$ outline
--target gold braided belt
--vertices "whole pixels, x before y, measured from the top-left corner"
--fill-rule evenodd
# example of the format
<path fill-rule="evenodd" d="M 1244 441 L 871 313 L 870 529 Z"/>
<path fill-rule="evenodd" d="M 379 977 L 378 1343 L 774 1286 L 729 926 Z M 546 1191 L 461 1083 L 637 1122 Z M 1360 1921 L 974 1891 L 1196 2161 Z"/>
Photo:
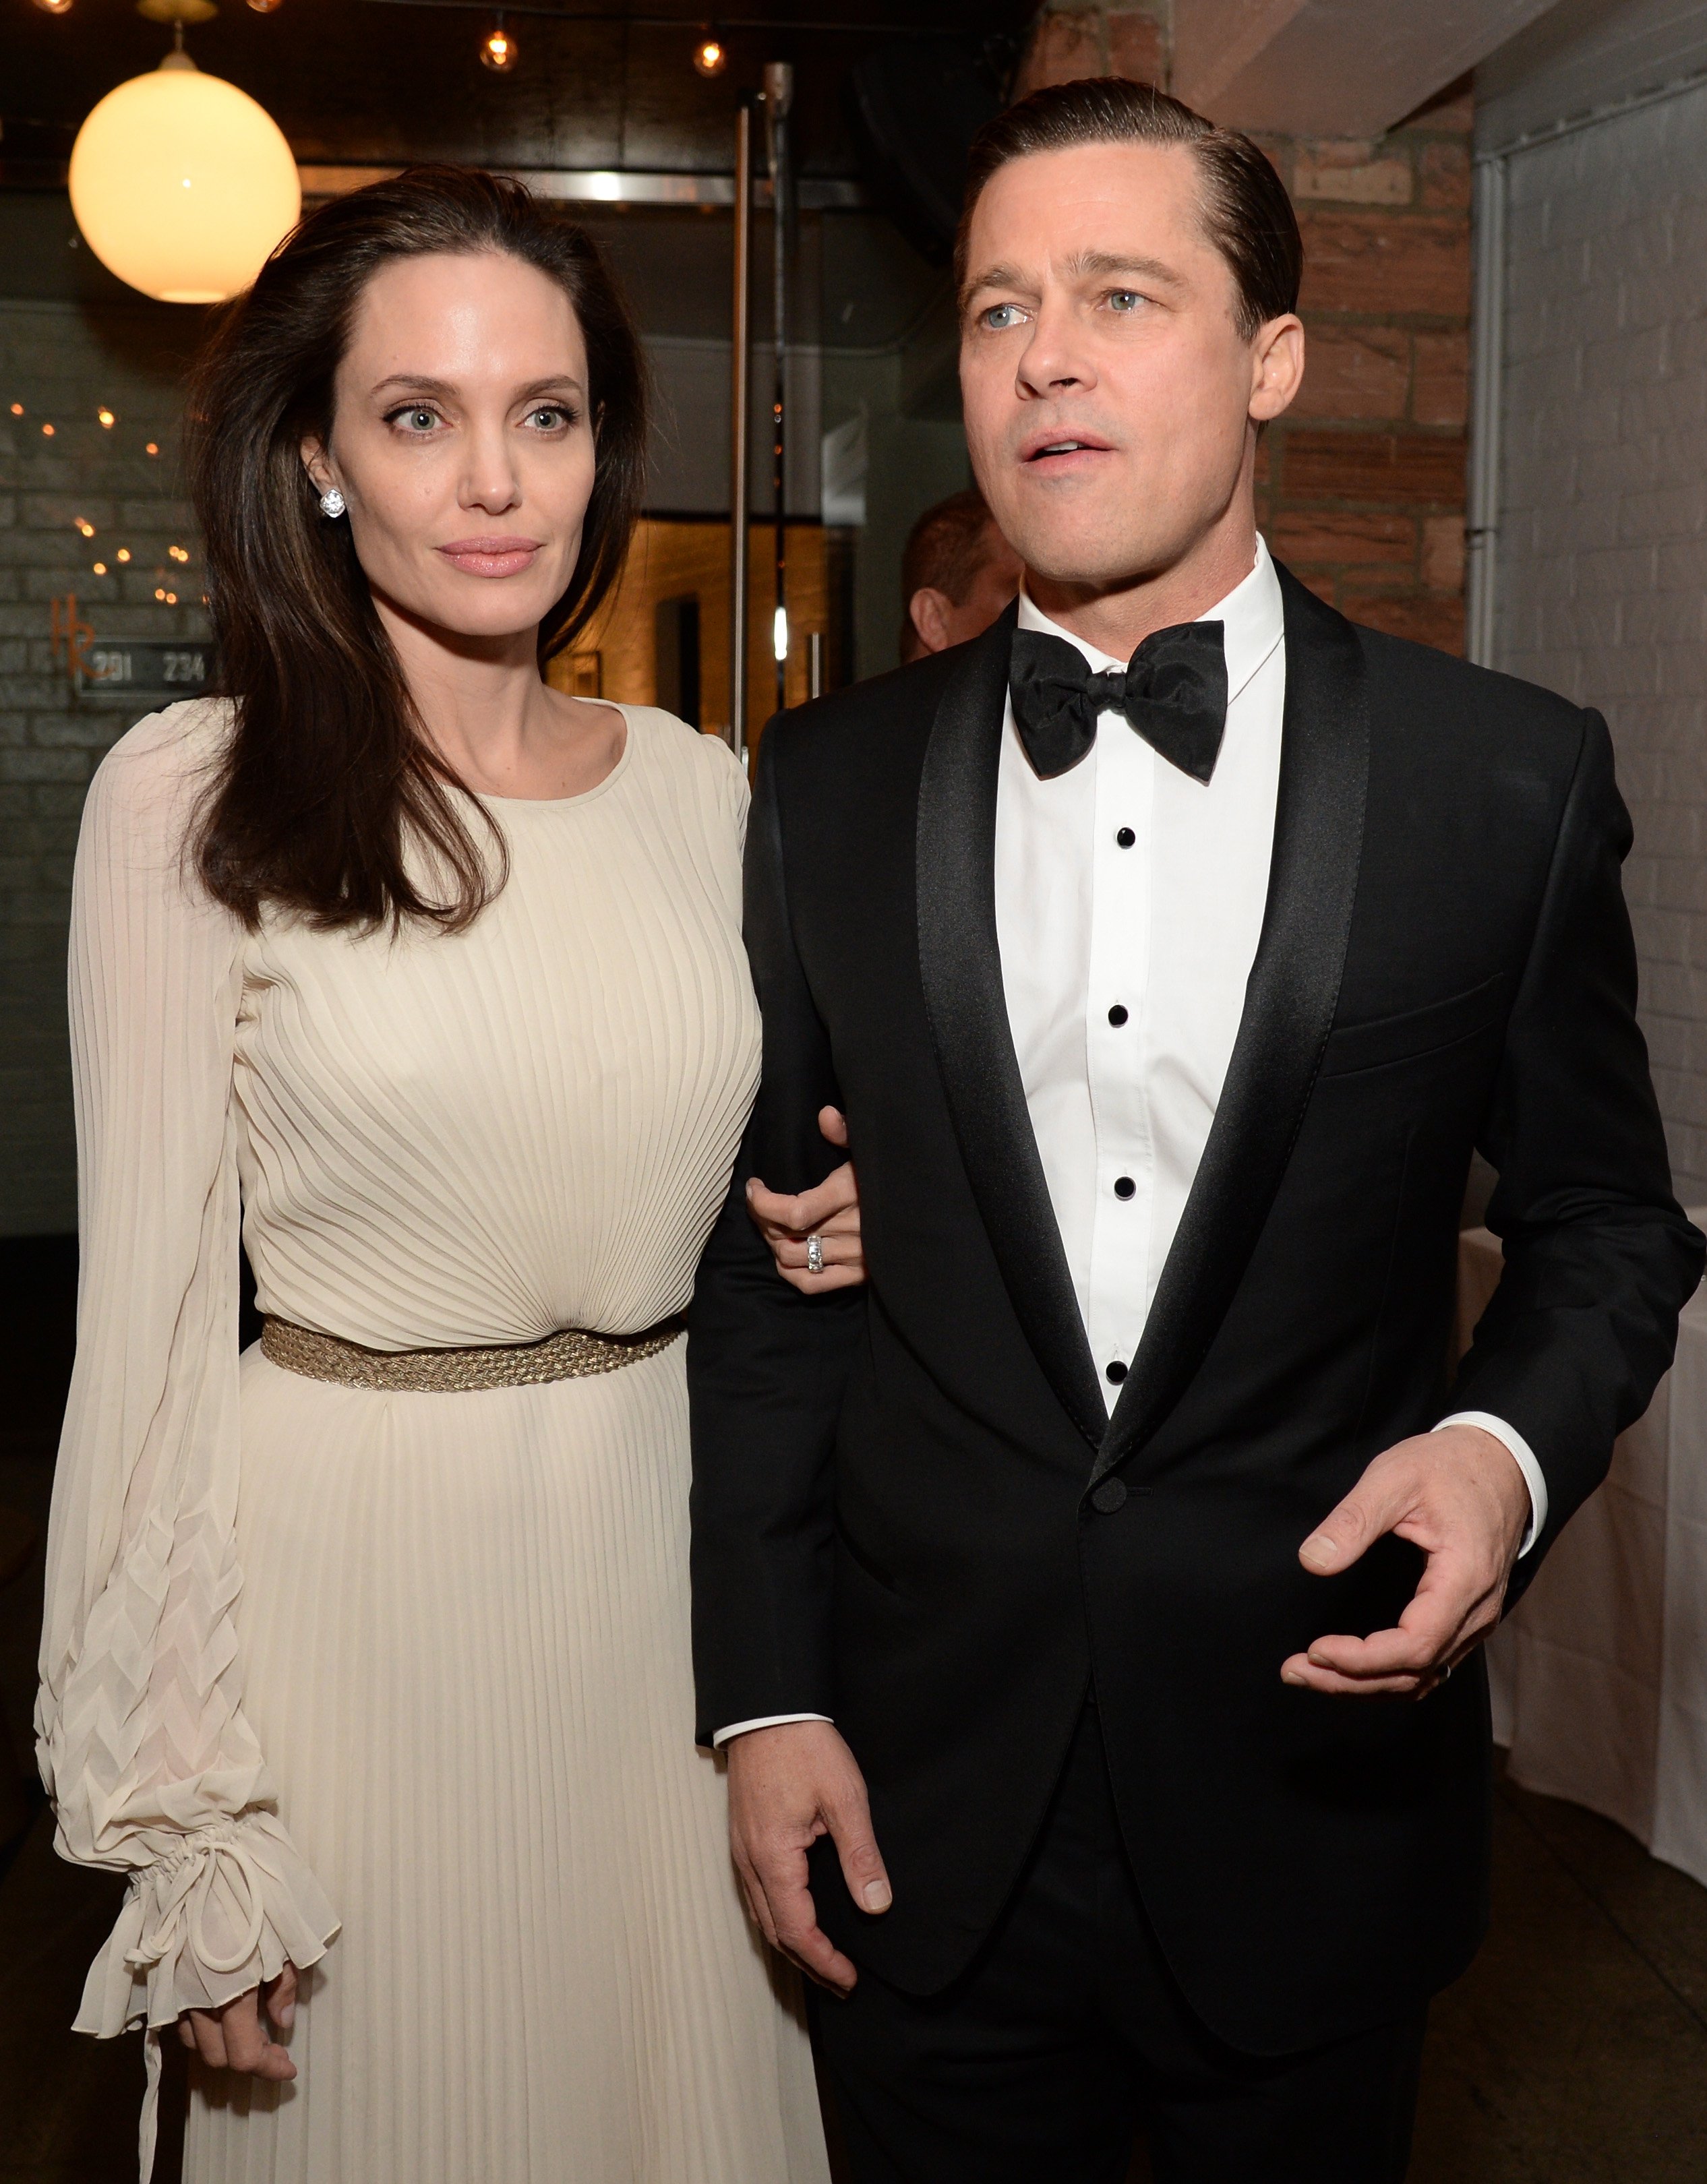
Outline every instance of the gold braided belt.
<path fill-rule="evenodd" d="M 662 1351 L 683 1331 L 680 1319 L 669 1319 L 634 1335 L 613 1336 L 574 1329 L 561 1329 L 539 1341 L 524 1345 L 382 1352 L 268 1316 L 263 1323 L 262 1353 L 276 1365 L 305 1377 L 343 1385 L 392 1392 L 461 1392 L 544 1384 L 614 1372 Z"/>

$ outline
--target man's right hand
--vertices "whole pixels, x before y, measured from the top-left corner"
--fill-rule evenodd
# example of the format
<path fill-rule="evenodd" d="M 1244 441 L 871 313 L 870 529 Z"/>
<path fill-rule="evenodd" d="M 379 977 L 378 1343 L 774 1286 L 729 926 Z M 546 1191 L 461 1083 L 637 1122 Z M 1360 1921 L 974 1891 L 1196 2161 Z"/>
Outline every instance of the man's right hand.
<path fill-rule="evenodd" d="M 828 1832 L 836 1843 L 844 1878 L 855 1903 L 873 1914 L 888 1910 L 892 1899 L 888 1876 L 873 1832 L 866 1783 L 848 1746 L 831 1724 L 813 1721 L 792 1723 L 745 1732 L 728 1745 L 731 1847 L 750 1911 L 770 1944 L 820 1985 L 845 1996 L 856 1984 L 857 1970 L 819 1928 L 808 1883 L 807 1851 L 812 1843 Z"/>

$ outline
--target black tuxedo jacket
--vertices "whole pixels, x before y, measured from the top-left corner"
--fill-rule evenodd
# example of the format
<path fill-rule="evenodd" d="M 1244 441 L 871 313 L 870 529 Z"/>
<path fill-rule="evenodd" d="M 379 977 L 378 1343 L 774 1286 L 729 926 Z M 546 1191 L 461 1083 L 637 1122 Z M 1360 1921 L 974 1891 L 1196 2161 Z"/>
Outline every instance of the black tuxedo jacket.
<path fill-rule="evenodd" d="M 912 1992 L 940 1991 L 968 1965 L 1018 1878 L 1087 1693 L 1095 1690 L 1123 1827 L 1149 1914 L 1184 1992 L 1214 2032 L 1252 2053 L 1302 2048 L 1399 2014 L 1464 1968 L 1484 1926 L 1491 1747 L 1480 1662 L 1420 1704 L 1327 1698 L 1281 1685 L 1281 1661 L 1324 1633 L 1390 1626 L 1415 1586 L 1420 1556 L 1391 1538 L 1336 1580 L 1307 1575 L 1297 1546 L 1379 1451 L 1462 1407 L 1496 1412 L 1527 1437 L 1548 1476 L 1548 1524 L 1513 1582 L 1520 1591 L 1665 1370 L 1704 1246 L 1676 1205 L 1635 1007 L 1637 972 L 1618 870 L 1631 838 L 1604 722 L 1550 694 L 1348 623 L 1284 573 L 1287 685 L 1277 822 L 1266 918 L 1220 1106 L 1135 1361 L 1108 1418 L 1053 1217 L 1007 1027 L 995 919 L 992 840 L 1012 611 L 978 641 L 779 718 L 766 733 L 749 838 L 748 941 L 765 1020 L 763 1086 L 732 1196 L 705 1255 L 690 1323 L 695 1644 L 700 1735 L 751 1718 L 812 1710 L 834 1717 L 864 1769 L 895 1900 L 882 1919 L 854 1908 L 827 1839 L 812 1853 L 820 1922 L 856 1960 Z M 803 1189 L 834 1163 L 814 1119 L 826 1100 L 846 1110 L 861 1187 L 869 1286 L 810 1301 L 781 1282 L 745 1212 L 744 1177 Z M 1460 1369 L 1449 1364 L 1459 1206 L 1475 1145 L 1500 1173 L 1490 1217 L 1506 1249 L 1505 1277 Z"/>

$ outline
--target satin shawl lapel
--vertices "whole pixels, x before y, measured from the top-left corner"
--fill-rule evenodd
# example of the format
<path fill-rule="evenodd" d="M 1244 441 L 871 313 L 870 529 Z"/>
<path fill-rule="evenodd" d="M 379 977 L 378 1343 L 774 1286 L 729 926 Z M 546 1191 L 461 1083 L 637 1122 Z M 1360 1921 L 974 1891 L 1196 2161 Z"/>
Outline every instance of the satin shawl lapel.
<path fill-rule="evenodd" d="M 1360 863 L 1369 768 L 1368 705 L 1362 652 L 1353 627 L 1281 569 L 1286 652 L 1286 681 L 1275 833 L 1265 916 L 1240 1025 L 1218 1111 L 1138 1348 L 1094 1468 L 1097 1479 L 1141 1447 L 1168 1416 L 1202 1363 L 1237 1289 L 1276 1193 L 1314 1084 L 1337 1001 Z"/>
<path fill-rule="evenodd" d="M 917 828 L 917 900 L 921 976 L 940 1069 L 973 1192 L 1021 1327 L 1063 1405 L 1094 1448 L 1106 1429 L 1107 1418 L 1031 1124 L 1007 1017 L 996 919 L 994 856 L 997 783 L 1011 645 L 1018 607 L 1011 607 L 984 636 L 968 646 L 939 706 L 921 775 Z"/>

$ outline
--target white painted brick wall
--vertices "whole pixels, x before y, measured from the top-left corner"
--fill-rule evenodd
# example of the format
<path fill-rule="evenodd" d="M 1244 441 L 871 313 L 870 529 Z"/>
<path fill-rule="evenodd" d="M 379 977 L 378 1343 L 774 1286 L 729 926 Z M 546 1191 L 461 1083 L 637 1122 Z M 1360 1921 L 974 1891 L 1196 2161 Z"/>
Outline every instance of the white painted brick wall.
<path fill-rule="evenodd" d="M 174 359 L 160 353 L 156 315 L 67 304 L 0 301 L 0 1235 L 65 1233 L 76 1227 L 75 1181 L 64 992 L 64 966 L 72 861 L 84 794 L 95 764 L 130 721 L 159 701 L 86 689 L 75 696 L 50 644 L 50 600 L 75 590 L 81 616 L 101 638 L 171 637 L 200 633 L 200 553 L 177 487 L 178 381 Z M 185 603 L 170 608 L 153 598 L 162 584 Z M 187 568 L 169 557 L 173 543 L 192 550 Z M 96 414 L 104 403 L 118 421 L 107 431 Z M 74 526 L 80 515 L 97 528 L 87 541 Z M 106 579 L 92 573 L 96 559 L 108 562 Z M 126 566 L 115 560 L 120 543 L 132 554 Z"/>
<path fill-rule="evenodd" d="M 1636 831 L 1625 880 L 1642 963 L 1643 1017 L 1681 1196 L 1692 1204 L 1707 1199 L 1707 87 L 1596 125 L 1511 158 L 1509 172 L 1501 512 L 1497 568 L 1497 664 L 1606 714 Z"/>

